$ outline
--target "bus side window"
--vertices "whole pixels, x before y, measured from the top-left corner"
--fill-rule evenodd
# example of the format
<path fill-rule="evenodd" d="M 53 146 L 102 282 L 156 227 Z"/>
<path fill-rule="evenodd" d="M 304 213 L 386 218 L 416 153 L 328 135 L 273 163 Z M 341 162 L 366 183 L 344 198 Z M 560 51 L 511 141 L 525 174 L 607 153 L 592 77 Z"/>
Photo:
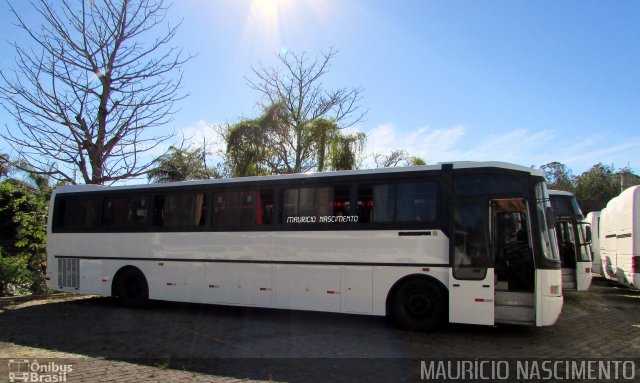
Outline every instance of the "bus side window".
<path fill-rule="evenodd" d="M 241 213 L 240 224 L 243 225 L 250 225 L 255 223 L 256 212 L 256 208 L 254 196 L 255 192 L 241 192 L 241 202 L 240 215 Z"/>
<path fill-rule="evenodd" d="M 148 209 L 149 205 L 149 201 L 147 197 L 130 197 L 127 215 L 127 225 L 130 226 L 139 227 L 143 226 L 147 224 Z"/>
<path fill-rule="evenodd" d="M 349 198 L 350 200 L 349 191 L 350 193 L 349 187 L 335 187 L 334 190 L 332 205 L 333 205 L 333 216 L 346 216 L 351 215 L 350 203 Z"/>
<path fill-rule="evenodd" d="M 206 216 L 206 201 L 204 197 L 204 193 L 196 193 L 192 194 L 172 194 L 161 196 L 155 196 L 152 217 L 152 222 L 154 226 L 180 227 L 197 226 L 204 225 L 204 219 Z"/>
<path fill-rule="evenodd" d="M 57 202 L 54 222 L 56 228 L 75 229 L 89 229 L 97 227 L 97 202 L 93 199 L 82 199 L 70 200 L 61 200 Z"/>
<path fill-rule="evenodd" d="M 319 217 L 330 215 L 334 209 L 332 200 L 333 192 L 333 187 L 309 187 L 303 188 L 286 189 L 282 191 L 282 208 L 281 223 L 291 223 L 288 218 L 292 217 L 306 219 L 303 223 L 314 223 L 319 221 Z M 348 192 L 346 198 L 348 201 Z"/>
<path fill-rule="evenodd" d="M 431 222 L 435 220 L 437 215 L 437 183 L 430 181 L 382 184 L 372 186 L 359 186 L 358 191 L 357 213 L 359 218 L 358 222 L 362 223 L 375 222 Z"/>
<path fill-rule="evenodd" d="M 480 280 L 484 279 L 489 265 L 489 254 L 487 250 L 487 224 L 484 213 L 485 204 L 479 203 L 469 203 L 467 204 L 457 204 L 454 208 L 454 256 L 453 275 L 455 279 Z"/>
<path fill-rule="evenodd" d="M 154 199 L 152 213 L 152 226 L 164 226 L 164 210 L 165 196 L 155 196 Z"/>
<path fill-rule="evenodd" d="M 215 192 L 213 195 L 213 225 L 221 229 L 232 227 L 246 227 L 256 225 L 269 224 L 271 221 L 273 206 L 273 192 L 270 190 L 266 191 L 235 191 Z M 205 204 L 203 209 L 207 209 Z"/>
<path fill-rule="evenodd" d="M 257 192 L 257 197 L 258 199 L 257 204 L 258 208 L 256 212 L 256 224 L 261 225 L 268 225 L 272 223 L 274 202 L 273 201 L 273 190 L 262 190 Z"/>
<path fill-rule="evenodd" d="M 224 194 L 221 192 L 217 192 L 213 194 L 213 224 L 217 226 L 221 225 L 224 221 L 223 214 L 226 206 L 225 201 Z"/>
<path fill-rule="evenodd" d="M 282 191 L 282 197 L 281 201 L 282 205 L 281 223 L 287 223 L 288 217 L 294 217 L 298 216 L 298 189 L 286 189 Z"/>
<path fill-rule="evenodd" d="M 358 216 L 358 223 L 368 223 L 372 221 L 371 219 L 374 206 L 373 199 L 373 186 L 358 186 L 357 203 L 356 212 Z"/>
<path fill-rule="evenodd" d="M 145 196 L 140 197 L 135 196 L 131 197 L 127 197 L 105 198 L 103 204 L 103 226 L 109 228 L 142 227 L 146 225 L 148 221 L 149 198 Z"/>
<path fill-rule="evenodd" d="M 127 199 L 123 197 L 117 198 L 105 198 L 103 204 L 103 226 L 108 228 L 113 227 L 123 227 L 126 225 L 127 217 Z"/>

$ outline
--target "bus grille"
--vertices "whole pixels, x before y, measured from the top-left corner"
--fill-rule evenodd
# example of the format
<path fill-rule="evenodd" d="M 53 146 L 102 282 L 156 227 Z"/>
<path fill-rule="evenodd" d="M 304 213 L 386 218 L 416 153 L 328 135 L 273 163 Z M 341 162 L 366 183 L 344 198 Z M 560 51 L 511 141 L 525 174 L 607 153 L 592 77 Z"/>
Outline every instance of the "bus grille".
<path fill-rule="evenodd" d="M 79 287 L 80 272 L 79 269 L 79 259 L 67 258 L 58 258 L 58 283 L 59 287 L 69 287 L 78 289 Z"/>

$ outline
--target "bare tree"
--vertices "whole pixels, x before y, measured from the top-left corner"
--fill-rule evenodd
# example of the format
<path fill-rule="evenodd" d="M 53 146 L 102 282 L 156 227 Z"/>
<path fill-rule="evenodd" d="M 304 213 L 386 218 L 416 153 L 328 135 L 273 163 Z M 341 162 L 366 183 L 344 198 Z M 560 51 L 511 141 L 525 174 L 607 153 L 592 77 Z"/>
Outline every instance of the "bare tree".
<path fill-rule="evenodd" d="M 181 67 L 190 57 L 177 48 L 169 46 L 178 26 L 167 25 L 163 31 L 167 9 L 161 0 L 64 0 L 52 3 L 47 0 L 39 0 L 32 6 L 44 20 L 40 28 L 28 23 L 9 5 L 19 27 L 31 37 L 36 47 L 26 47 L 13 43 L 16 53 L 16 66 L 12 75 L 0 70 L 0 96 L 3 107 L 16 119 L 16 128 L 6 127 L 1 136 L 8 141 L 21 161 L 29 165 L 25 170 L 73 183 L 80 177 L 83 183 L 104 184 L 145 174 L 152 163 L 141 160 L 141 155 L 154 149 L 172 135 L 149 135 L 148 130 L 168 123 L 175 112 L 174 103 L 187 95 L 181 92 Z M 153 35 L 157 28 L 162 33 Z"/>
<path fill-rule="evenodd" d="M 262 94 L 261 105 L 266 112 L 277 110 L 278 118 L 271 121 L 278 126 L 271 126 L 268 130 L 277 135 L 277 142 L 273 143 L 274 156 L 278 162 L 274 167 L 281 173 L 303 172 L 318 167 L 318 151 L 323 146 L 320 142 L 326 133 L 319 128 L 330 126 L 322 121 L 331 121 L 339 130 L 352 126 L 361 120 L 366 112 L 361 110 L 359 105 L 362 89 L 356 88 L 343 88 L 336 90 L 325 90 L 320 79 L 328 72 L 332 58 L 337 54 L 337 50 L 331 49 L 327 52 L 322 52 L 313 59 L 309 59 L 305 53 L 299 55 L 291 52 L 279 56 L 281 68 L 252 67 L 256 80 L 248 80 L 248 86 Z"/>
<path fill-rule="evenodd" d="M 393 149 L 389 154 L 377 153 L 372 154 L 371 156 L 375 164 L 376 168 L 386 167 L 407 166 L 422 166 L 426 165 L 426 161 L 420 157 L 414 156 L 410 156 L 408 152 L 402 149 Z"/>
<path fill-rule="evenodd" d="M 379 153 L 375 153 L 372 155 L 376 168 L 401 166 L 407 162 L 409 158 L 409 153 L 402 149 L 394 149 L 388 154 Z"/>

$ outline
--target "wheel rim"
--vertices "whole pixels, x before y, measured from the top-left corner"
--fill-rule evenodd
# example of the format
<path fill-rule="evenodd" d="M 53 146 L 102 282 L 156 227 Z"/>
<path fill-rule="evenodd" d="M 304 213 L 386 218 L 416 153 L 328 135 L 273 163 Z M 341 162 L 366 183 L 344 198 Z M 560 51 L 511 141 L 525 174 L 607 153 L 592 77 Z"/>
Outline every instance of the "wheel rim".
<path fill-rule="evenodd" d="M 421 290 L 415 290 L 410 293 L 407 298 L 406 305 L 408 313 L 413 317 L 419 317 L 419 318 L 428 316 L 430 314 L 432 307 L 432 301 L 429 296 L 425 291 Z"/>

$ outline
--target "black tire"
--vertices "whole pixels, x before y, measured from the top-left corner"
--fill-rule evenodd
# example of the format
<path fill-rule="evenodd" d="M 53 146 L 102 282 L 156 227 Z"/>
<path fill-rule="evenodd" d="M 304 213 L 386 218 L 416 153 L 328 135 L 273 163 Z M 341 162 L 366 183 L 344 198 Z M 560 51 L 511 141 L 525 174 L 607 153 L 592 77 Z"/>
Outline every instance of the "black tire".
<path fill-rule="evenodd" d="M 391 314 L 396 324 L 403 329 L 415 331 L 431 331 L 443 324 L 448 316 L 448 310 L 447 301 L 444 291 L 434 283 L 425 279 L 411 279 L 403 283 L 395 289 L 392 297 L 391 306 Z"/>
<path fill-rule="evenodd" d="M 121 305 L 130 308 L 143 308 L 148 302 L 148 284 L 142 272 L 135 268 L 125 268 L 118 276 L 115 287 L 115 294 Z"/>

